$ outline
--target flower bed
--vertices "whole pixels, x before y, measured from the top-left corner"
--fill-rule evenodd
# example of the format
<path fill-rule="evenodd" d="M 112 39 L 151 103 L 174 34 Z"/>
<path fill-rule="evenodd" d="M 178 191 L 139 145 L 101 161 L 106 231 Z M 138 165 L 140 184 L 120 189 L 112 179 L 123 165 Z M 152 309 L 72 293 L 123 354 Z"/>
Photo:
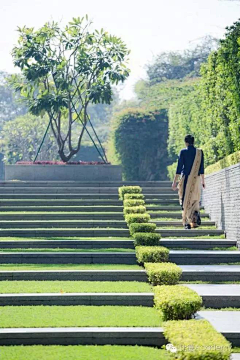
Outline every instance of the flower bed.
<path fill-rule="evenodd" d="M 110 165 L 110 163 L 99 162 L 95 161 L 86 162 L 84 161 L 72 162 L 68 162 L 66 163 L 62 161 L 38 161 L 34 162 L 28 161 L 19 161 L 15 164 L 20 165 Z"/>

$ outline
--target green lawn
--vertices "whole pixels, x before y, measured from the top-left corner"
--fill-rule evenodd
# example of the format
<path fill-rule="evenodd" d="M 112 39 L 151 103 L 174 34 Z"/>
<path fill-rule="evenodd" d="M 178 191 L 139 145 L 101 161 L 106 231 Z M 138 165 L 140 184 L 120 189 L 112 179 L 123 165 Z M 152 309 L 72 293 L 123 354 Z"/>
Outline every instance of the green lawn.
<path fill-rule="evenodd" d="M 16 328 L 59 327 L 160 327 L 162 322 L 161 313 L 154 308 L 146 307 L 116 306 L 6 306 L 0 308 L 0 328 Z"/>
<path fill-rule="evenodd" d="M 22 271 L 26 270 L 35 271 L 41 270 L 40 271 L 56 270 L 54 271 L 63 270 L 143 270 L 142 266 L 137 265 L 113 264 L 0 264 L 0 271 Z"/>
<path fill-rule="evenodd" d="M 0 294 L 25 293 L 112 293 L 152 293 L 152 288 L 148 283 L 133 281 L 128 281 L 124 282 L 118 281 L 114 282 L 106 281 L 0 281 Z"/>
<path fill-rule="evenodd" d="M 74 249 L 68 248 L 6 248 L 4 249 L 0 249 L 0 253 L 11 252 L 135 252 L 135 250 L 134 249 L 116 248 L 100 248 L 82 249 L 72 248 Z M 1 264 L 0 267 L 1 269 Z"/>
<path fill-rule="evenodd" d="M 0 350 L 1 358 L 5 360 L 67 360 L 139 360 L 165 360 L 170 359 L 169 355 L 166 351 L 151 347 L 133 346 L 112 346 L 108 345 L 102 346 L 45 346 L 37 345 L 35 346 L 0 346 Z"/>

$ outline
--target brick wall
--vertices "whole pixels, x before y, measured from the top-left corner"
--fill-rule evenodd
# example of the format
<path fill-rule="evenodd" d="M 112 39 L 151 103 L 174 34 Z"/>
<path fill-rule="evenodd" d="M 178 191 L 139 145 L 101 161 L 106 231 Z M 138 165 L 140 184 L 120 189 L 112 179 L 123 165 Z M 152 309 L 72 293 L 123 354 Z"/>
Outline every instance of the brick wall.
<path fill-rule="evenodd" d="M 227 234 L 227 238 L 237 240 L 240 247 L 240 163 L 214 173 L 206 176 L 206 188 L 203 192 L 202 199 L 202 204 L 211 217 L 211 220 L 216 221 L 218 228 L 225 230 Z"/>

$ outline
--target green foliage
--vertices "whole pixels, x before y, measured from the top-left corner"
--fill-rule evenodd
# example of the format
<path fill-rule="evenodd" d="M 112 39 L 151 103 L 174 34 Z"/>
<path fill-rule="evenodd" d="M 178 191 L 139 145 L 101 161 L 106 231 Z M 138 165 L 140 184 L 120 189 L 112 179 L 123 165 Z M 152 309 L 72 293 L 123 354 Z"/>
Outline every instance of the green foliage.
<path fill-rule="evenodd" d="M 168 164 L 167 147 L 168 126 L 167 121 L 167 115 L 165 110 L 156 111 L 152 110 L 130 108 L 122 111 L 116 114 L 112 122 L 112 133 L 109 147 L 111 148 L 110 153 L 114 153 L 110 159 L 113 162 L 121 163 L 123 171 L 124 180 L 166 180 L 166 165 Z"/>
<path fill-rule="evenodd" d="M 177 166 L 177 162 L 172 163 L 174 164 L 168 166 L 167 168 L 168 172 L 168 178 L 171 180 L 173 180 L 176 173 Z"/>
<path fill-rule="evenodd" d="M 142 190 L 140 186 L 122 186 L 121 188 L 120 186 L 118 190 L 119 194 L 119 198 L 122 200 L 126 199 L 125 198 L 125 194 L 141 194 L 142 192 Z"/>
<path fill-rule="evenodd" d="M 137 232 L 146 232 L 151 233 L 155 231 L 156 229 L 156 224 L 152 223 L 131 223 L 129 227 L 130 235 L 132 236 Z"/>
<path fill-rule="evenodd" d="M 226 156 L 240 150 L 240 125 L 240 53 L 239 49 L 240 43 L 240 20 L 228 28 L 225 39 L 220 41 L 220 45 L 218 50 L 213 52 L 209 57 L 207 63 L 202 66 L 201 73 L 202 76 L 200 80 L 195 86 L 194 90 L 176 101 L 171 106 L 169 112 L 169 151 L 172 158 L 174 160 L 182 147 L 183 139 L 186 133 L 194 133 L 196 140 L 196 145 L 202 148 L 205 154 L 205 162 L 207 166 L 213 164 L 222 159 Z"/>
<path fill-rule="evenodd" d="M 3 127 L 3 137 L 2 144 L 3 150 L 5 157 L 7 163 L 13 164 L 21 160 L 29 161 L 33 161 L 35 157 L 38 148 L 40 144 L 47 127 L 49 121 L 46 117 L 42 118 L 28 114 L 7 122 L 6 121 Z M 57 160 L 57 146 L 53 134 L 48 134 L 42 148 L 41 152 L 39 156 L 39 160 Z"/>
<path fill-rule="evenodd" d="M 175 52 L 161 53 L 155 58 L 153 63 L 147 66 L 147 72 L 150 83 L 153 84 L 161 82 L 168 80 L 185 78 L 186 76 L 190 77 L 194 77 L 199 76 L 200 67 L 202 63 L 206 62 L 207 59 L 210 52 L 217 47 L 218 40 L 209 36 L 204 38 L 203 42 L 191 49 L 187 49 L 182 52 Z"/>
<path fill-rule="evenodd" d="M 142 264 L 145 263 L 150 263 L 167 262 L 169 257 L 169 251 L 167 248 L 160 246 L 138 246 L 134 249 L 136 250 L 136 255 L 138 263 Z"/>
<path fill-rule="evenodd" d="M 25 108 L 24 104 L 20 103 L 20 96 L 14 92 L 14 89 L 8 84 L 7 80 L 10 75 L 6 72 L 0 71 L 0 127 L 1 131 L 5 122 L 13 119 L 19 116 L 20 116 L 24 115 L 27 111 L 26 106 Z"/>
<path fill-rule="evenodd" d="M 226 340 L 222 334 L 218 333 L 208 321 L 204 320 L 183 320 L 181 321 L 169 321 L 165 323 L 164 330 L 164 335 L 169 342 L 177 349 L 177 353 L 173 354 L 174 359 L 183 360 L 229 360 L 231 353 L 231 344 Z"/>
<path fill-rule="evenodd" d="M 150 221 L 150 215 L 146 213 L 142 214 L 129 214 L 125 216 L 125 219 L 128 225 L 129 226 L 131 225 L 129 224 L 138 223 L 148 223 L 146 222 Z"/>
<path fill-rule="evenodd" d="M 129 52 L 120 38 L 111 35 L 103 30 L 91 30 L 91 24 L 87 16 L 82 18 L 74 18 L 62 30 L 57 22 L 47 23 L 39 29 L 23 27 L 18 29 L 19 33 L 18 45 L 12 51 L 14 65 L 21 70 L 21 75 L 13 75 L 11 83 L 25 100 L 30 112 L 36 116 L 47 114 L 51 123 L 51 128 L 57 143 L 59 155 L 63 161 L 68 162 L 79 150 L 89 117 L 88 108 L 89 103 L 95 104 L 104 103 L 110 104 L 113 98 L 112 86 L 124 81 L 130 75 L 125 63 Z M 74 143 L 72 137 L 74 131 L 78 132 L 78 142 Z M 64 121 L 67 125 L 67 132 L 63 132 L 61 128 Z M 80 131 L 75 128 L 76 123 L 81 127 Z"/>
<path fill-rule="evenodd" d="M 146 207 L 144 206 L 134 206 L 130 207 L 124 207 L 124 215 L 131 214 L 144 214 L 146 211 Z"/>
<path fill-rule="evenodd" d="M 124 207 L 128 207 L 143 206 L 145 205 L 145 201 L 143 200 L 133 199 L 135 200 L 128 199 L 130 200 L 124 200 L 123 203 Z"/>
<path fill-rule="evenodd" d="M 149 282 L 153 285 L 174 285 L 178 283 L 181 277 L 182 273 L 182 269 L 174 263 L 171 263 L 168 262 L 164 263 L 144 263 L 144 266 L 146 270 L 148 276 Z"/>
<path fill-rule="evenodd" d="M 185 286 L 176 285 L 174 286 L 170 285 L 159 286 L 154 287 L 154 302 L 157 309 L 162 311 L 163 315 L 163 320 L 180 320 L 189 319 L 201 308 L 202 304 L 202 298 L 193 290 Z"/>
<path fill-rule="evenodd" d="M 159 241 L 161 238 L 160 234 L 154 233 L 143 233 L 139 232 L 141 233 L 134 233 L 133 235 L 134 241 L 134 245 L 137 246 L 157 246 L 159 245 Z"/>
<path fill-rule="evenodd" d="M 240 151 L 238 151 L 234 153 L 225 157 L 216 163 L 207 167 L 205 170 L 205 174 L 210 174 L 221 170 L 228 167 L 236 164 L 240 162 Z"/>
<path fill-rule="evenodd" d="M 142 194 L 136 194 L 132 193 L 134 194 L 129 193 L 129 194 L 127 193 L 125 194 L 124 195 L 124 200 L 144 200 L 145 196 Z"/>

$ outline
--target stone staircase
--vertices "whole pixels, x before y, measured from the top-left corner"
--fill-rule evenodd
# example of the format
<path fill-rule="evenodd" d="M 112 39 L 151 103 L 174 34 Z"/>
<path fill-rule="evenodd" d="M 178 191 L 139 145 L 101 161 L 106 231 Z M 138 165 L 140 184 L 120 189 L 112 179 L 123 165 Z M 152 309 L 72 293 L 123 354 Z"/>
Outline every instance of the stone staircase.
<path fill-rule="evenodd" d="M 54 182 L 12 182 L 0 182 L 0 281 L 16 281 L 53 282 L 57 281 L 110 282 L 115 283 L 119 281 L 130 282 L 147 283 L 147 276 L 145 270 L 137 266 L 133 243 L 124 219 L 122 202 L 118 198 L 118 187 L 125 185 L 140 185 L 146 198 L 147 210 L 151 216 L 151 221 L 157 224 L 157 232 L 162 234 L 161 245 L 170 248 L 170 261 L 179 264 L 183 271 L 182 282 L 199 293 L 203 298 L 205 309 L 198 312 L 197 317 L 208 319 L 235 346 L 240 346 L 240 311 L 221 311 L 222 308 L 240 308 L 240 285 L 235 283 L 240 281 L 240 253 L 232 248 L 237 245 L 235 240 L 226 239 L 223 231 L 216 228 L 214 222 L 209 220 L 209 215 L 202 212 L 203 222 L 200 229 L 192 230 L 183 230 L 181 223 L 181 213 L 179 209 L 177 194 L 172 192 L 170 182 L 108 182 L 104 183 Z M 23 328 L 0 328 L 0 345 L 41 344 L 45 345 L 56 344 L 66 345 L 73 344 L 111 344 L 161 346 L 166 343 L 162 327 L 55 327 Z M 1 293 L 0 298 L 0 306 L 100 306 L 112 306 L 153 307 L 153 291 L 145 293 L 100 293 Z M 67 270 L 62 266 L 70 264 L 85 266 L 82 270 L 73 266 Z M 94 265 L 106 265 L 106 268 L 95 269 Z M 123 267 L 118 269 L 113 268 L 117 264 Z M 209 282 L 205 284 L 197 282 Z"/>

